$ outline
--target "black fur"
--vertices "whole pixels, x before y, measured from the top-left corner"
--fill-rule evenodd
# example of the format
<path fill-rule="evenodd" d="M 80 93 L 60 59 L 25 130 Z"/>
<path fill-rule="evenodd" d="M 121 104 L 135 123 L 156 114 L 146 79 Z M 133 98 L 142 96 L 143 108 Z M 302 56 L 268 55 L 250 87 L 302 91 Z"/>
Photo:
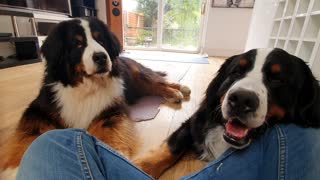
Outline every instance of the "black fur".
<path fill-rule="evenodd" d="M 319 83 L 312 74 L 311 71 L 304 61 L 280 49 L 274 49 L 267 57 L 262 70 L 265 84 L 268 90 L 268 95 L 269 103 L 275 103 L 285 109 L 287 113 L 282 120 L 270 118 L 270 121 L 265 124 L 251 133 L 254 139 L 265 131 L 266 127 L 271 127 L 273 123 L 293 123 L 305 127 L 320 127 L 320 90 Z M 191 150 L 201 156 L 203 149 L 204 141 L 209 129 L 219 126 L 224 126 L 225 121 L 222 116 L 220 99 L 228 90 L 234 82 L 244 77 L 254 66 L 257 50 L 252 50 L 243 54 L 230 57 L 225 62 L 219 70 L 216 76 L 209 85 L 206 91 L 206 95 L 197 111 L 168 138 L 168 144 L 173 155 L 179 155 L 184 152 Z M 275 76 L 270 73 L 270 68 L 273 63 L 278 63 L 282 65 L 284 71 L 279 75 Z M 244 68 L 237 66 L 240 58 L 245 58 L 250 63 Z"/>

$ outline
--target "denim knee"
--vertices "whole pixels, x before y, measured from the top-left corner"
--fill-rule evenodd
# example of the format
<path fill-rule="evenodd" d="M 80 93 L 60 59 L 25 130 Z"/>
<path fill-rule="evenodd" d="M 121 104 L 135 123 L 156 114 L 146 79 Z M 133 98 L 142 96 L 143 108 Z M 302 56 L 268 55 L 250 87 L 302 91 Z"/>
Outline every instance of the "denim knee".
<path fill-rule="evenodd" d="M 58 146 L 62 145 L 66 145 L 73 146 L 75 143 L 75 138 L 76 134 L 87 134 L 85 130 L 79 129 L 55 129 L 57 130 L 52 130 L 45 133 L 41 135 L 36 139 L 33 142 L 29 147 L 28 149 L 40 149 L 44 150 L 44 148 L 51 150 L 55 149 Z"/>

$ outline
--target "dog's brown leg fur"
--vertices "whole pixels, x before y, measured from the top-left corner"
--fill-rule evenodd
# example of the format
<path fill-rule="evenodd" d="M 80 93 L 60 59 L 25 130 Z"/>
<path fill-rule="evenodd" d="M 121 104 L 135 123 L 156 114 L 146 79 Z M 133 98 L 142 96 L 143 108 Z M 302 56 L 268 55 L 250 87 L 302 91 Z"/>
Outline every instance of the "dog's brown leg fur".
<path fill-rule="evenodd" d="M 122 114 L 124 115 L 120 115 L 114 116 L 107 120 L 107 122 L 103 120 L 98 120 L 92 123 L 87 131 L 91 134 L 96 137 L 100 140 L 109 145 L 129 159 L 130 159 L 137 153 L 139 145 L 139 140 L 135 132 L 134 124 L 135 123 L 126 116 L 128 115 Z"/>
<path fill-rule="evenodd" d="M 183 155 L 176 155 L 172 154 L 167 144 L 166 143 L 162 145 L 161 144 L 160 148 L 150 152 L 142 157 L 137 159 L 133 161 L 134 164 L 140 168 L 145 172 L 151 176 L 156 179 L 159 178 L 164 171 L 176 163 L 175 162 Z"/>
<path fill-rule="evenodd" d="M 131 80 L 135 84 L 131 84 L 136 91 L 145 96 L 148 95 L 155 95 L 163 97 L 170 102 L 181 102 L 184 98 L 189 96 L 191 92 L 187 86 L 182 85 L 178 83 L 172 83 L 167 81 L 163 76 L 163 74 L 154 71 L 132 60 L 126 60 L 121 62 L 123 66 L 125 66 L 129 76 L 130 76 Z"/>
<path fill-rule="evenodd" d="M 24 153 L 32 142 L 38 137 L 42 134 L 50 130 L 51 130 L 55 128 L 49 126 L 45 127 L 43 126 L 41 129 L 40 134 L 34 135 L 29 135 L 24 133 L 26 132 L 19 132 L 17 129 L 2 146 L 0 150 L 0 172 L 9 168 L 13 169 L 19 166 Z"/>

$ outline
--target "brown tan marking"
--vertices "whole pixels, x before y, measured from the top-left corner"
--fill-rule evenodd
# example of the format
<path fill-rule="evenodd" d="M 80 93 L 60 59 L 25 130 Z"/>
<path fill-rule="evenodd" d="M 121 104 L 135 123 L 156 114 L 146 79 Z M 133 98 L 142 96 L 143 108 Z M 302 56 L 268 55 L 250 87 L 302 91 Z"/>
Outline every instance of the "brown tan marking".
<path fill-rule="evenodd" d="M 156 179 L 160 177 L 160 176 L 163 172 L 174 164 L 180 158 L 182 154 L 177 156 L 172 154 L 167 143 L 166 143 L 164 144 L 163 144 L 157 149 L 148 153 L 141 158 L 134 160 L 133 163 L 145 172 L 151 176 Z"/>
<path fill-rule="evenodd" d="M 271 67 L 271 72 L 274 73 L 280 73 L 282 69 L 280 64 L 273 64 Z"/>
<path fill-rule="evenodd" d="M 134 125 L 133 121 L 128 118 L 126 114 L 120 114 L 122 115 L 117 115 L 110 118 L 106 120 L 98 120 L 92 123 L 87 131 L 91 134 L 96 137 L 100 140 L 109 145 L 129 159 L 138 151 L 139 143 L 138 138 L 134 130 Z M 104 124 L 109 120 L 110 126 Z"/>
<path fill-rule="evenodd" d="M 23 156 L 23 155 L 30 144 L 40 135 L 50 130 L 55 129 L 55 127 L 42 125 L 40 129 L 40 130 L 39 134 L 34 135 L 30 135 L 27 133 L 23 131 L 19 131 L 19 130 L 15 131 L 3 145 L 1 149 L 0 150 L 0 159 L 1 157 L 0 166 L 0 170 L 5 170 L 9 168 L 13 169 L 19 166 L 21 160 Z"/>
<path fill-rule="evenodd" d="M 96 31 L 93 32 L 93 37 L 97 39 L 100 35 L 100 32 Z"/>
<path fill-rule="evenodd" d="M 239 60 L 239 65 L 243 67 L 247 65 L 248 64 L 248 60 L 247 60 L 243 58 Z"/>
<path fill-rule="evenodd" d="M 268 119 L 270 117 L 275 117 L 279 119 L 285 118 L 284 117 L 286 113 L 286 110 L 283 108 L 275 104 L 273 104 L 269 107 L 269 111 L 267 115 Z"/>

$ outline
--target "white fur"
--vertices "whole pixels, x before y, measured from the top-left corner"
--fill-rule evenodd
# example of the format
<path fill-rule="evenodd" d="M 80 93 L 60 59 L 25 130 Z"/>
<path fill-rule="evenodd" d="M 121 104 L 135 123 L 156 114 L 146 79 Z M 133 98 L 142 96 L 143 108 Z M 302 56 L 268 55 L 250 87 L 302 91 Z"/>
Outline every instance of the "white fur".
<path fill-rule="evenodd" d="M 214 128 L 209 130 L 205 138 L 205 140 L 203 146 L 203 150 L 204 150 L 201 156 L 200 157 L 201 160 L 210 161 L 211 161 L 217 158 L 223 154 L 227 149 L 231 147 L 224 139 L 223 136 L 224 131 L 225 131 L 223 126 L 218 126 Z"/>
<path fill-rule="evenodd" d="M 123 83 L 122 79 L 118 78 L 111 78 L 105 76 L 104 79 L 106 83 L 104 86 L 95 82 L 88 78 L 84 78 L 82 83 L 75 87 L 71 87 L 69 86 L 65 87 L 60 83 L 56 83 L 52 85 L 53 89 L 56 93 L 55 99 L 61 109 L 61 115 L 67 127 L 87 129 L 89 125 L 95 117 L 114 102 L 114 99 L 123 95 Z"/>
<path fill-rule="evenodd" d="M 267 112 L 267 98 L 268 96 L 266 87 L 263 82 L 263 77 L 262 68 L 264 64 L 266 58 L 271 51 L 271 49 L 259 49 L 258 48 L 257 53 L 255 60 L 254 68 L 246 75 L 246 77 L 234 83 L 227 93 L 222 104 L 222 113 L 224 118 L 227 119 L 229 118 L 227 113 L 228 111 L 227 101 L 229 96 L 229 93 L 232 92 L 236 91 L 239 89 L 244 89 L 256 93 L 259 99 L 259 106 L 255 113 L 249 118 L 251 119 L 247 119 L 247 123 L 246 125 L 251 128 L 255 128 L 260 126 L 264 123 Z"/>
<path fill-rule="evenodd" d="M 111 71 L 112 63 L 108 53 L 107 52 L 100 44 L 96 42 L 92 36 L 91 31 L 89 26 L 89 22 L 85 20 L 81 20 L 81 26 L 84 28 L 87 41 L 87 46 L 84 51 L 82 58 L 84 66 L 86 73 L 90 75 L 95 73 L 97 68 L 95 63 L 93 62 L 93 58 L 92 58 L 94 53 L 103 52 L 107 57 L 107 66 L 108 64 L 107 70 L 110 71 Z"/>
<path fill-rule="evenodd" d="M 0 180 L 15 180 L 18 172 L 18 166 L 17 168 L 11 169 L 7 169 L 1 172 L 0 173 Z"/>

